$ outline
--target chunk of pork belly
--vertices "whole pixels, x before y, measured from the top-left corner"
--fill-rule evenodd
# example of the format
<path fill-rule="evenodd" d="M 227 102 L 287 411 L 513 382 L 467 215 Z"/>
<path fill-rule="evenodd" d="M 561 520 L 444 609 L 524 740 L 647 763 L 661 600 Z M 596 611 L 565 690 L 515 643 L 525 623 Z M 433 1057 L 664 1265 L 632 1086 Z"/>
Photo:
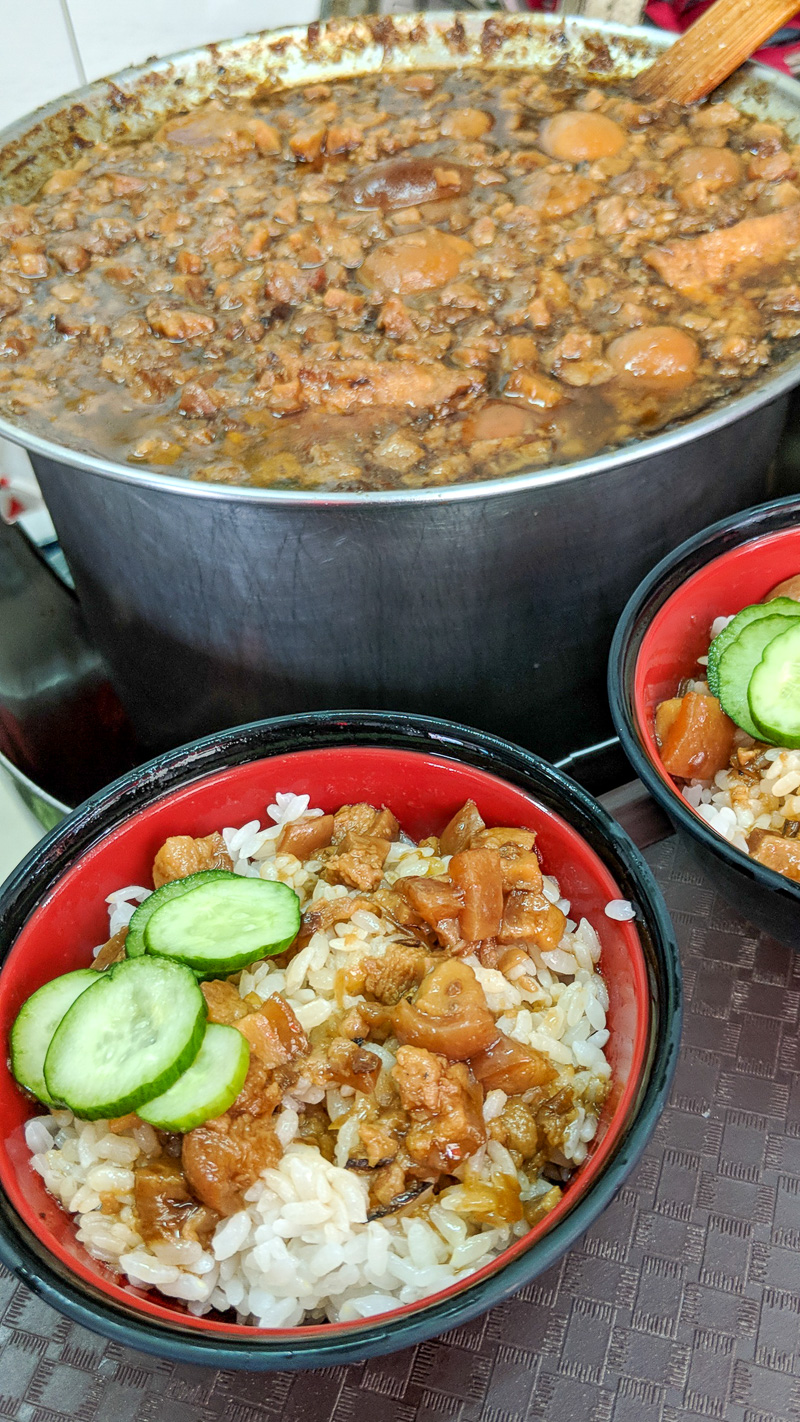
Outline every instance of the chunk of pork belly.
<path fill-rule="evenodd" d="M 329 859 L 325 867 L 325 876 L 331 883 L 341 883 L 362 891 L 370 891 L 377 888 L 383 876 L 383 867 L 390 849 L 390 841 L 349 831 L 338 845 L 338 852 Z"/>
<path fill-rule="evenodd" d="M 483 1091 L 464 1062 L 450 1063 L 443 1057 L 420 1048 L 404 1046 L 399 1049 L 392 1072 L 402 1103 L 414 1122 L 406 1137 L 406 1148 L 411 1159 L 429 1169 L 449 1173 L 483 1144 L 486 1138 L 482 1112 Z"/>
<path fill-rule="evenodd" d="M 265 1168 L 274 1167 L 280 1160 L 282 1151 L 270 1116 L 234 1115 L 227 1113 L 194 1129 L 184 1136 L 182 1148 L 182 1166 L 190 1188 L 197 1199 L 220 1215 L 229 1216 L 244 1207 L 244 1192 L 253 1185 Z"/>
<path fill-rule="evenodd" d="M 438 964 L 424 979 L 413 1003 L 404 999 L 398 1003 L 394 1011 L 395 1034 L 400 1042 L 438 1053 L 452 1060 L 464 1060 L 483 1050 L 499 1035 L 484 992 L 471 967 L 457 958 L 449 958 Z"/>
<path fill-rule="evenodd" d="M 447 825 L 439 838 L 440 853 L 444 856 L 453 855 L 467 848 L 475 836 L 486 827 L 474 801 L 468 800 L 452 818 Z"/>
<path fill-rule="evenodd" d="M 780 211 L 766 215 L 746 218 L 733 225 L 691 238 L 680 238 L 644 252 L 644 258 L 671 288 L 688 295 L 706 287 L 752 275 L 777 265 L 800 243 L 800 204 L 795 204 Z"/>
<path fill-rule="evenodd" d="M 156 856 L 153 867 L 153 882 L 156 889 L 168 882 L 186 877 L 198 872 L 215 869 L 233 870 L 233 863 L 226 849 L 222 835 L 217 831 L 205 837 L 196 839 L 189 836 L 175 836 L 168 838 Z"/>

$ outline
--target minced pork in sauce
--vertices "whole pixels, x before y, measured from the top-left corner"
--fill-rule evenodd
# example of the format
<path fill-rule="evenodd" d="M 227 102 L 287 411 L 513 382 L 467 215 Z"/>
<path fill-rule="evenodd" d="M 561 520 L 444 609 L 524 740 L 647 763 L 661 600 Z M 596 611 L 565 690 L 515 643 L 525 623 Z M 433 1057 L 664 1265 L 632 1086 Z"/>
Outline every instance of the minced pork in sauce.
<path fill-rule="evenodd" d="M 557 1203 L 568 1167 L 560 1150 L 578 1111 L 574 1068 L 555 1067 L 546 1055 L 503 1033 L 467 956 L 476 953 L 482 967 L 521 975 L 534 953 L 556 949 L 567 926 L 566 914 L 545 896 L 534 832 L 512 827 L 487 828 L 474 802 L 468 801 L 438 836 L 422 842 L 450 860 L 446 875 L 402 877 L 392 889 L 383 884 L 384 863 L 401 830 L 392 811 L 363 802 L 342 806 L 333 814 L 304 817 L 284 827 L 276 849 L 298 863 L 319 859 L 322 879 L 356 892 L 307 908 L 298 937 L 285 955 L 269 960 L 281 968 L 307 945 L 316 931 L 347 923 L 358 910 L 367 910 L 403 935 L 377 959 L 363 953 L 336 978 L 337 1012 L 306 1034 L 284 994 L 240 996 L 239 976 L 202 982 L 209 1021 L 234 1026 L 247 1038 L 252 1055 L 243 1089 L 226 1113 L 180 1136 L 161 1135 L 162 1155 L 136 1171 L 135 1199 L 138 1228 L 147 1244 L 175 1238 L 207 1238 L 219 1219 L 244 1208 L 244 1192 L 282 1158 L 274 1118 L 282 1098 L 302 1079 L 307 1086 L 345 1089 L 354 1100 L 361 1148 L 346 1164 L 369 1184 L 371 1220 L 426 1207 L 488 1139 L 500 1142 L 532 1181 L 545 1172 L 553 1186 L 522 1205 L 518 1181 L 503 1176 L 502 1188 L 474 1182 L 465 1195 L 471 1219 L 486 1224 L 536 1223 Z M 211 868 L 234 868 L 220 833 L 201 839 L 174 835 L 160 848 L 153 866 L 154 887 Z M 330 1160 L 344 1117 L 331 1121 L 320 1089 L 321 1103 L 301 1109 L 299 1136 Z M 124 956 L 125 928 L 100 949 L 94 966 L 103 969 Z M 599 1116 L 610 1083 L 596 1078 L 579 1099 Z M 387 1075 L 371 1044 L 394 1040 L 395 1064 Z M 504 1093 L 503 1111 L 487 1124 L 482 1109 L 490 1091 Z M 112 1131 L 127 1130 L 138 1118 L 129 1115 L 111 1123 Z"/>
<path fill-rule="evenodd" d="M 0 410 L 64 443 L 193 478 L 280 488 L 352 490 L 451 484 L 572 460 L 650 433 L 730 392 L 769 364 L 776 346 L 800 335 L 800 286 L 794 253 L 800 246 L 800 152 L 776 124 L 752 120 L 725 100 L 690 109 L 635 102 L 620 88 L 588 88 L 562 76 L 466 71 L 386 74 L 255 95 L 251 104 L 220 99 L 170 120 L 144 142 L 94 147 L 50 178 L 33 202 L 0 210 Z"/>

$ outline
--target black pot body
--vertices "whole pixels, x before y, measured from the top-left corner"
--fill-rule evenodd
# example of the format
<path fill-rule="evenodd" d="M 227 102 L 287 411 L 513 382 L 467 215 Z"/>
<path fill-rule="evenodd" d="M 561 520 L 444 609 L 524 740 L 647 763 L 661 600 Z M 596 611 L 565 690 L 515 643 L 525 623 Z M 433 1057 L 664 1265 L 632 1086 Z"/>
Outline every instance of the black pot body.
<path fill-rule="evenodd" d="M 39 455 L 32 457 L 89 624 L 144 751 L 153 753 L 233 723 L 344 704 L 446 716 L 512 739 L 555 760 L 611 734 L 605 691 L 606 658 L 615 622 L 637 582 L 665 553 L 705 524 L 761 498 L 783 424 L 787 400 L 782 398 L 729 425 L 666 452 L 555 483 L 515 489 L 514 482 L 473 498 L 443 490 L 441 500 L 331 502 L 306 496 L 288 503 L 186 484 L 167 490 L 83 470 Z"/>

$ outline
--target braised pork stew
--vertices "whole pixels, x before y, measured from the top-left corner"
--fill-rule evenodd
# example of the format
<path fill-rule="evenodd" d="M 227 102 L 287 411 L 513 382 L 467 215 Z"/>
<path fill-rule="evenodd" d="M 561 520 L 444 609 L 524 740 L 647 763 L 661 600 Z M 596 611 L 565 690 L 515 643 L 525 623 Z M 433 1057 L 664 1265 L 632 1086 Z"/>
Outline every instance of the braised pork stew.
<path fill-rule="evenodd" d="M 451 484 L 577 459 L 651 433 L 740 388 L 800 334 L 798 150 L 777 124 L 753 120 L 724 100 L 690 108 L 634 102 L 620 86 L 588 87 L 565 76 L 468 70 L 364 77 L 254 95 L 250 103 L 220 99 L 170 119 L 147 140 L 80 150 L 73 167 L 54 172 L 33 202 L 0 210 L 0 410 L 63 443 L 191 478 L 280 488 L 360 490 Z"/>

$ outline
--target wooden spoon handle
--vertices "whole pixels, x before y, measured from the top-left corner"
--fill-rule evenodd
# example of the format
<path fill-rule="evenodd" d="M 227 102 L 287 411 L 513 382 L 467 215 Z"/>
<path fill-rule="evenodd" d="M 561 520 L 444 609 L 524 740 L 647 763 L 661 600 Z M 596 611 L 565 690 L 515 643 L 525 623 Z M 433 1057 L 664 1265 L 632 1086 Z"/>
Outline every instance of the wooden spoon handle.
<path fill-rule="evenodd" d="M 636 97 L 664 97 L 683 104 L 691 103 L 705 96 L 715 88 L 798 11 L 798 0 L 718 0 L 649 68 L 637 75 L 632 87 Z"/>

